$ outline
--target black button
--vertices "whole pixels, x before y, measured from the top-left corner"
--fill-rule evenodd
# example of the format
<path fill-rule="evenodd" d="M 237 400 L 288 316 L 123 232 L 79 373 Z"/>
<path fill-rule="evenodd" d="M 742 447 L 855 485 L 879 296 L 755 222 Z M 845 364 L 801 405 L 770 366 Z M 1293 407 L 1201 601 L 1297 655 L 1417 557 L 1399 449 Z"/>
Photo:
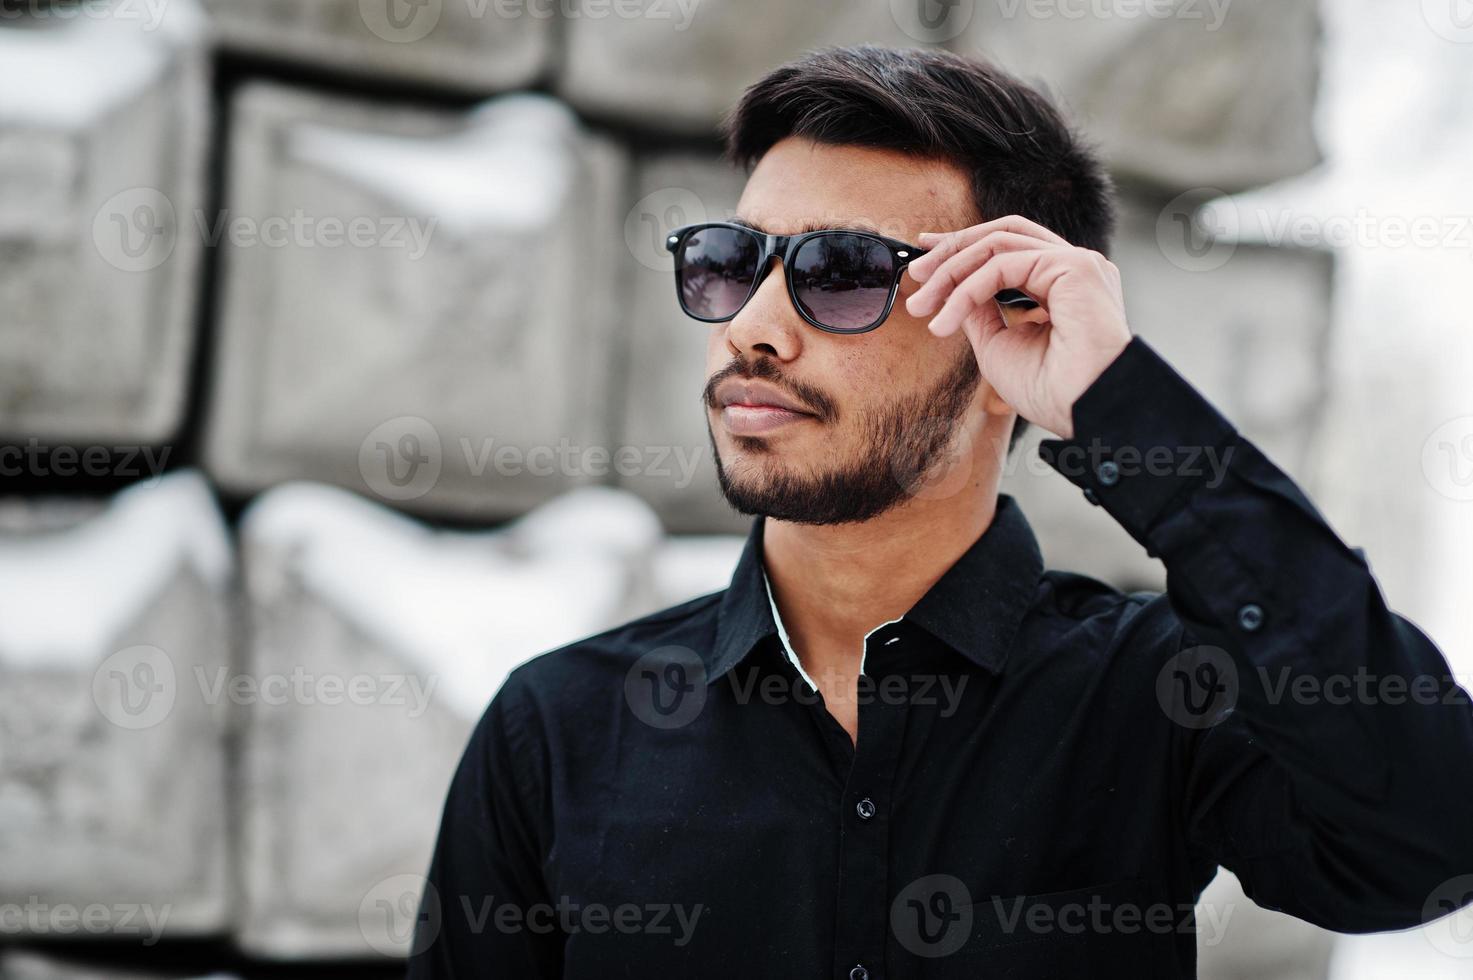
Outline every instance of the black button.
<path fill-rule="evenodd" d="M 856 812 L 862 820 L 868 820 L 875 816 L 877 809 L 872 800 L 868 798 L 863 798 L 856 805 Z"/>
<path fill-rule="evenodd" d="M 1100 503 L 1098 496 L 1092 487 L 1086 487 L 1083 491 L 1083 496 L 1091 505 L 1098 506 Z"/>
<path fill-rule="evenodd" d="M 862 965 L 855 965 L 849 973 L 850 980 L 868 980 L 869 976 L 868 970 Z"/>
<path fill-rule="evenodd" d="M 1249 603 L 1241 607 L 1238 611 L 1238 622 L 1241 628 L 1248 632 L 1256 632 L 1262 625 L 1265 618 L 1264 610 L 1257 604 Z"/>
<path fill-rule="evenodd" d="M 1113 486 L 1119 481 L 1120 473 L 1118 464 L 1111 460 L 1106 460 L 1099 465 L 1096 472 L 1097 477 L 1100 483 L 1105 486 Z"/>

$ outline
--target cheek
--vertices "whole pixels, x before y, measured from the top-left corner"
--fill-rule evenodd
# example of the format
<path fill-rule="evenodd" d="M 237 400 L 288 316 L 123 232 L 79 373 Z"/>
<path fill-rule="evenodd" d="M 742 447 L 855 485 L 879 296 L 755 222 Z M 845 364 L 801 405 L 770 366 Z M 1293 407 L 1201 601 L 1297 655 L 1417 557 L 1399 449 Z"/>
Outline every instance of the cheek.
<path fill-rule="evenodd" d="M 914 383 L 902 368 L 906 352 L 892 344 L 879 341 L 857 343 L 837 353 L 830 361 L 822 379 L 817 379 L 827 394 L 835 400 L 840 412 L 840 428 L 847 431 L 856 431 L 856 421 L 872 418 L 888 404 L 893 402 L 903 388 Z"/>
<path fill-rule="evenodd" d="M 845 389 L 864 401 L 887 402 L 923 385 L 939 365 L 943 346 L 927 333 L 923 325 L 893 315 L 882 327 L 863 338 L 863 342 L 846 351 L 841 363 Z"/>

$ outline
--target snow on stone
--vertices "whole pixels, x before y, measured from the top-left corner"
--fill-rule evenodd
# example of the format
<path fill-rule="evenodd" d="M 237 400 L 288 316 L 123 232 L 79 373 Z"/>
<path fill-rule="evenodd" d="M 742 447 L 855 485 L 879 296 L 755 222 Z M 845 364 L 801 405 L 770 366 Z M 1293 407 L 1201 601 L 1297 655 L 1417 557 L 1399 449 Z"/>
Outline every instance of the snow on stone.
<path fill-rule="evenodd" d="M 102 513 L 64 530 L 30 535 L 0 534 L 0 663 L 24 669 L 84 666 L 113 652 L 108 646 L 180 567 L 187 566 L 212 588 L 225 589 L 231 575 L 232 555 L 227 532 L 205 479 L 195 471 L 182 471 L 129 488 L 116 496 Z"/>
<path fill-rule="evenodd" d="M 416 138 L 357 132 L 307 122 L 294 127 L 287 140 L 291 155 L 359 183 L 386 197 L 413 216 L 434 216 L 440 224 L 464 233 L 487 227 L 512 232 L 539 229 L 550 224 L 570 192 L 575 163 L 576 119 L 567 107 L 543 95 L 517 94 L 493 99 L 471 113 L 462 132 L 438 138 Z"/>
<path fill-rule="evenodd" d="M 83 129 L 157 80 L 170 59 L 169 46 L 196 37 L 204 28 L 203 16 L 192 0 L 142 0 L 116 7 L 106 16 L 95 3 L 76 8 L 54 7 L 34 26 L 23 29 L 0 26 L 0 64 L 5 67 L 7 84 L 0 86 L 0 121 L 9 126 L 32 126 L 50 129 Z"/>
<path fill-rule="evenodd" d="M 465 717 L 477 717 L 513 667 L 534 656 L 617 624 L 626 602 L 635 562 L 659 542 L 659 523 L 647 506 L 629 493 L 609 488 L 580 488 L 551 501 L 506 528 L 475 533 L 437 531 L 347 491 L 316 484 L 293 483 L 268 491 L 249 509 L 241 524 L 248 565 L 257 561 L 256 548 L 284 557 L 305 588 L 351 623 L 409 659 L 416 669 L 437 680 L 435 693 Z"/>

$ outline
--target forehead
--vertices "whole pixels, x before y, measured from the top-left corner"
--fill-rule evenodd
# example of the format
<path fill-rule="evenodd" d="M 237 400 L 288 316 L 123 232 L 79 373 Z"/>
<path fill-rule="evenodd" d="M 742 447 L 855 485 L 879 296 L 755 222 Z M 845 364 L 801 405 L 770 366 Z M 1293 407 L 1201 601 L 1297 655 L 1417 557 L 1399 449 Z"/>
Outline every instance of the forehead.
<path fill-rule="evenodd" d="M 921 158 L 890 150 L 821 144 L 801 137 L 790 137 L 775 144 L 754 167 L 737 208 L 736 216 L 773 234 L 793 234 L 810 227 L 867 227 L 897 239 L 912 240 L 920 231 L 953 230 L 975 223 L 970 181 L 960 168 L 946 161 Z"/>

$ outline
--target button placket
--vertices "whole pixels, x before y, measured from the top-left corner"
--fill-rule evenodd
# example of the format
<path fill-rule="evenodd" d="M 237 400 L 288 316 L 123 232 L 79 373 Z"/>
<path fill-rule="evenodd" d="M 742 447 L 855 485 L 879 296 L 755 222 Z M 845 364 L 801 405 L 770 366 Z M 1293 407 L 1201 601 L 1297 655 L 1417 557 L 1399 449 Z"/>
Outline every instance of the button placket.
<path fill-rule="evenodd" d="M 832 976 L 871 979 L 878 977 L 878 965 L 883 964 L 890 933 L 888 884 L 890 876 L 888 796 L 892 787 L 904 732 L 908 701 L 870 697 L 859 704 L 858 742 L 843 797 L 846 806 L 840 822 L 840 871 L 834 968 Z M 901 638 L 901 628 L 889 624 L 866 638 L 866 648 L 882 648 Z M 874 662 L 883 673 L 886 658 L 877 654 Z"/>

